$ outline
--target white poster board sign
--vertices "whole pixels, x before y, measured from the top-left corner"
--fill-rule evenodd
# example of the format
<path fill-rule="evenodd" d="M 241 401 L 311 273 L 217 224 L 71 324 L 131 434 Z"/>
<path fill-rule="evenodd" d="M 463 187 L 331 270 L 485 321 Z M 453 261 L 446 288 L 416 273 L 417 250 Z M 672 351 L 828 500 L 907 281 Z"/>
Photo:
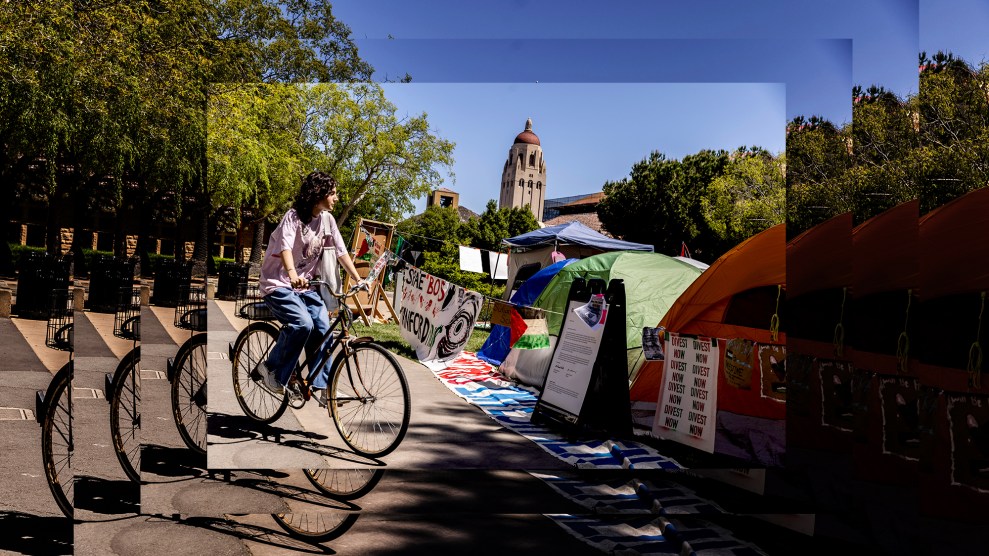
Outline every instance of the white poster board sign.
<path fill-rule="evenodd" d="M 571 311 L 565 318 L 556 349 L 553 355 L 540 401 L 561 409 L 575 416 L 579 416 L 589 385 L 594 364 L 597 358 L 603 334 L 607 313 L 607 305 L 595 307 L 594 311 L 598 316 L 592 325 L 588 323 L 588 316 L 593 312 L 588 309 L 590 303 Z M 600 302 L 603 303 L 603 295 L 599 294 Z"/>
<path fill-rule="evenodd" d="M 717 339 L 688 336 L 667 332 L 665 346 L 665 364 L 656 417 L 653 426 L 653 436 L 673 440 L 712 453 L 714 452 L 716 407 L 717 403 L 717 378 L 719 354 Z"/>

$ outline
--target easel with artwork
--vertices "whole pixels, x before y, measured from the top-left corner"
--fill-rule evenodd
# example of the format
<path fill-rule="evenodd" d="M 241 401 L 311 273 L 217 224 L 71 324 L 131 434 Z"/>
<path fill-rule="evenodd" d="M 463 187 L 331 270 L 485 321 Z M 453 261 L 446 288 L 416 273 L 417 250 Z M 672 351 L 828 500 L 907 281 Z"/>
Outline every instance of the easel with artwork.
<path fill-rule="evenodd" d="M 394 233 L 394 225 L 361 218 L 355 228 L 350 251 L 359 275 L 363 278 L 368 276 L 375 261 L 391 248 L 391 244 Z M 370 286 L 369 291 L 362 291 L 347 300 L 348 307 L 359 316 L 365 325 L 370 326 L 372 318 L 385 322 L 397 319 L 393 306 L 384 292 L 383 281 L 385 273 L 381 272 Z M 351 286 L 351 277 L 346 274 L 343 288 L 346 292 Z M 385 310 L 380 309 L 383 301 Z"/>

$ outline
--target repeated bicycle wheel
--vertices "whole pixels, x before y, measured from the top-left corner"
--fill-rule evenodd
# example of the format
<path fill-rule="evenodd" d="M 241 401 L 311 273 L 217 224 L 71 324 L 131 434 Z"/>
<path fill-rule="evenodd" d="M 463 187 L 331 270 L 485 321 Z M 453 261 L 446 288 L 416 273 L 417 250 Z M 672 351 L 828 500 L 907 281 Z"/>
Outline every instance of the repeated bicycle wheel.
<path fill-rule="evenodd" d="M 323 512 L 272 514 L 276 522 L 287 532 L 293 536 L 310 541 L 323 542 L 334 539 L 347 532 L 357 519 L 359 514 L 345 511 L 334 511 L 330 510 Z"/>
<path fill-rule="evenodd" d="M 174 369 L 171 384 L 171 396 L 173 415 L 178 431 L 183 440 L 190 449 L 202 454 L 206 455 L 207 419 L 206 415 L 207 403 L 207 335 L 201 332 L 184 342 L 175 358 Z"/>
<path fill-rule="evenodd" d="M 276 396 L 263 386 L 257 367 L 266 358 L 274 345 L 279 333 L 276 327 L 266 322 L 252 322 L 239 335 L 234 345 L 231 356 L 234 392 L 238 402 L 245 414 L 253 420 L 263 423 L 271 423 L 277 420 L 286 410 L 288 402 L 287 395 Z"/>
<path fill-rule="evenodd" d="M 409 425 L 411 404 L 408 386 L 404 373 L 392 354 L 382 347 L 373 343 L 355 343 L 352 354 L 347 358 L 338 356 L 334 361 L 331 371 L 332 380 L 328 411 L 344 441 L 357 453 L 366 457 L 376 457 L 386 455 L 396 449 L 406 434 Z"/>
<path fill-rule="evenodd" d="M 140 430 L 141 426 L 140 403 L 140 378 L 139 373 L 140 347 L 130 351 L 119 364 L 112 378 L 112 383 L 109 390 L 111 437 L 117 458 L 129 479 L 136 482 L 140 482 Z"/>
<path fill-rule="evenodd" d="M 56 374 L 44 397 L 44 413 L 42 419 L 42 448 L 43 464 L 48 484 L 59 507 L 67 517 L 73 518 L 73 485 L 74 477 L 71 465 L 71 459 L 74 447 L 71 419 L 71 385 L 73 373 L 73 362 L 70 361 Z"/>
<path fill-rule="evenodd" d="M 305 469 L 304 474 L 319 491 L 331 498 L 339 500 L 352 500 L 364 496 L 374 488 L 383 475 L 383 469 Z"/>

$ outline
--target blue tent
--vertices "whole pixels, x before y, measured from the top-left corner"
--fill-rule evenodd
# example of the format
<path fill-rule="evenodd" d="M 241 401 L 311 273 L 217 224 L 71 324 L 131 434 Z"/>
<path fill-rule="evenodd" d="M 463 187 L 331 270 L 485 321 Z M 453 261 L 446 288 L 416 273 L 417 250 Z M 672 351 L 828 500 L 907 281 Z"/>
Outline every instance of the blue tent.
<path fill-rule="evenodd" d="M 512 297 L 510 301 L 515 305 L 531 306 L 548 284 L 553 277 L 564 267 L 579 259 L 566 259 L 542 269 L 528 279 Z M 494 325 L 488 338 L 477 354 L 478 358 L 496 366 L 500 365 L 510 350 L 510 328 L 499 325 Z"/>
<path fill-rule="evenodd" d="M 572 222 L 543 228 L 511 238 L 505 239 L 503 243 L 515 247 L 530 247 L 546 245 L 563 244 L 579 245 L 596 248 L 602 251 L 625 250 L 654 252 L 653 245 L 628 242 L 608 237 L 576 221 Z"/>

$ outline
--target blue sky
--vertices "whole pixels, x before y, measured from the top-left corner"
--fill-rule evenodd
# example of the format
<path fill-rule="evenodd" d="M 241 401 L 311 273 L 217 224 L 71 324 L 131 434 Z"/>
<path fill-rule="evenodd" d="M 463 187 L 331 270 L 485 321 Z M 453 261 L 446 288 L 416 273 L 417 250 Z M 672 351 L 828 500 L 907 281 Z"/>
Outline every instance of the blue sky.
<path fill-rule="evenodd" d="M 821 115 L 841 125 L 851 119 L 850 86 L 880 84 L 904 98 L 917 90 L 917 52 L 946 49 L 974 64 L 988 58 L 989 0 L 760 0 L 750 3 L 724 0 L 631 0 L 607 2 L 596 0 L 483 0 L 471 2 L 448 0 L 335 0 L 334 14 L 351 27 L 362 56 L 376 68 L 376 79 L 401 77 L 408 71 L 417 83 L 599 83 L 690 82 L 783 83 L 786 87 L 785 120 L 797 115 Z M 475 116 L 484 110 L 475 106 L 471 133 L 460 132 L 453 123 L 445 133 L 465 137 L 458 141 L 457 189 L 471 208 L 477 209 L 468 190 L 481 180 L 462 164 L 501 164 L 514 130 L 503 140 L 504 129 L 519 129 L 526 116 L 531 116 L 541 137 L 557 124 L 555 118 L 543 118 L 531 108 L 526 115 L 505 114 L 509 121 L 484 124 Z M 551 197 L 585 193 L 581 180 L 556 181 L 552 173 L 562 171 L 553 157 L 583 148 L 563 133 L 546 152 L 551 174 L 547 177 Z M 439 89 L 433 92 L 438 107 L 454 102 Z M 653 147 L 671 153 L 678 147 L 675 141 Z M 494 154 L 485 152 L 491 142 L 500 145 Z M 609 159 L 625 156 L 616 146 Z M 442 115 L 434 109 L 428 112 L 438 123 Z M 491 135 L 490 141 L 466 139 Z"/>
<path fill-rule="evenodd" d="M 540 137 L 547 166 L 547 198 L 551 198 L 598 192 L 606 181 L 627 177 L 632 165 L 657 149 L 671 158 L 680 158 L 706 148 L 732 150 L 741 146 L 757 145 L 776 153 L 785 149 L 785 85 L 779 84 L 507 83 L 437 84 L 431 83 L 385 84 L 386 97 L 399 108 L 399 117 L 427 112 L 433 132 L 456 143 L 455 156 L 456 183 L 439 184 L 459 192 L 461 205 L 480 213 L 489 199 L 497 200 L 503 165 L 516 135 L 524 129 L 526 118 L 533 118 L 533 131 Z M 424 209 L 425 200 L 417 200 L 417 212 Z"/>

